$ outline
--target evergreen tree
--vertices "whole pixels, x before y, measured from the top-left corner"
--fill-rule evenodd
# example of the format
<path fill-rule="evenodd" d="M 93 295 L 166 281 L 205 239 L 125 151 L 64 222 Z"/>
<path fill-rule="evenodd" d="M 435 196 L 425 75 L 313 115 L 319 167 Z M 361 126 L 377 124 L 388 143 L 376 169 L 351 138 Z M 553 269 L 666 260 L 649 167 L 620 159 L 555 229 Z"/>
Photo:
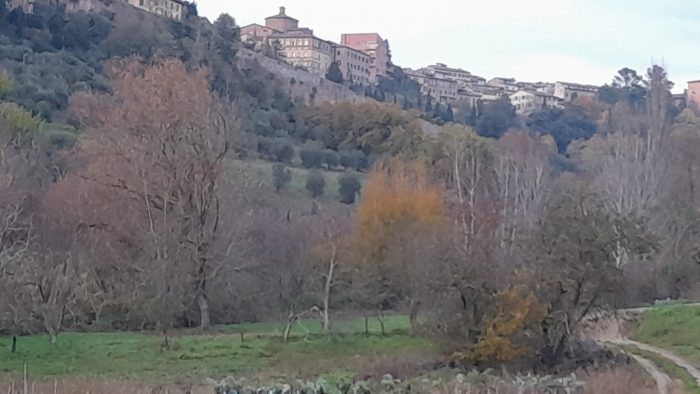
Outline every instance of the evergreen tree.
<path fill-rule="evenodd" d="M 339 66 L 337 62 L 333 62 L 329 67 L 329 68 L 326 74 L 326 79 L 327 79 L 333 82 L 341 84 L 343 83 L 343 76 Z"/>
<path fill-rule="evenodd" d="M 405 95 L 403 101 L 402 105 L 402 109 L 405 110 L 409 110 L 411 107 L 411 105 L 406 96 Z"/>
<path fill-rule="evenodd" d="M 454 115 L 453 110 L 451 104 L 448 103 L 446 110 L 442 114 L 442 118 L 446 123 L 453 122 L 454 120 Z"/>
<path fill-rule="evenodd" d="M 382 89 L 378 89 L 376 92 L 375 97 L 378 101 L 383 102 L 387 101 L 386 100 L 386 97 L 384 92 Z"/>
<path fill-rule="evenodd" d="M 476 105 L 472 105 L 470 113 L 467 117 L 466 120 L 466 125 L 471 126 L 473 127 L 476 123 L 476 122 L 478 115 L 478 111 L 476 103 L 474 104 Z"/>
<path fill-rule="evenodd" d="M 435 119 L 441 119 L 442 117 L 442 107 L 440 103 L 441 102 L 436 102 L 436 103 L 433 109 L 432 117 Z"/>
<path fill-rule="evenodd" d="M 309 173 L 306 184 L 306 190 L 310 192 L 313 198 L 315 198 L 323 195 L 326 184 L 323 174 L 317 171 L 313 171 Z"/>
<path fill-rule="evenodd" d="M 361 188 L 361 184 L 358 178 L 354 175 L 350 173 L 346 172 L 340 177 L 338 182 L 339 186 L 338 192 L 340 196 L 340 202 L 347 204 L 352 204 L 355 202 L 356 198 L 359 193 Z"/>

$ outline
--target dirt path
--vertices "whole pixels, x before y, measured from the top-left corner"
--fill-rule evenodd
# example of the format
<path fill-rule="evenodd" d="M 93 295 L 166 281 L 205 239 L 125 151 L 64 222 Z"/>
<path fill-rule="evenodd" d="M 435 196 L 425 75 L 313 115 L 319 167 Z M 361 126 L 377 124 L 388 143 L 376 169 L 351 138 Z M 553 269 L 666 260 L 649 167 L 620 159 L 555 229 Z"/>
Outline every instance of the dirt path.
<path fill-rule="evenodd" d="M 700 386 L 700 371 L 696 367 L 686 360 L 667 350 L 643 343 L 627 339 L 618 339 L 609 341 L 611 343 L 619 345 L 630 345 L 642 350 L 654 353 L 671 361 L 678 366 L 685 369 L 695 380 Z"/>
<path fill-rule="evenodd" d="M 671 380 L 669 376 L 663 372 L 659 370 L 653 362 L 647 359 L 640 356 L 633 354 L 629 354 L 656 382 L 658 390 L 658 394 L 669 394 L 669 388 L 671 384 Z"/>

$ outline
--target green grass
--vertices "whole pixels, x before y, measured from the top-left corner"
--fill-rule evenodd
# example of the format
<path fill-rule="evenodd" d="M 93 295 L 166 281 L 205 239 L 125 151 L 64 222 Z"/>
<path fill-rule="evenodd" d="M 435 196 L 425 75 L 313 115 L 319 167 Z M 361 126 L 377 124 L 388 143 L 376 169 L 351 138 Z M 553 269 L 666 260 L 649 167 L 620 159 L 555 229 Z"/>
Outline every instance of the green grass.
<path fill-rule="evenodd" d="M 145 333 L 65 333 L 60 335 L 57 346 L 51 345 L 46 335 L 19 338 L 17 354 L 10 354 L 10 338 L 0 338 L 0 376 L 19 376 L 25 364 L 31 376 L 38 379 L 59 377 L 115 378 L 154 382 L 197 381 L 207 377 L 240 376 L 255 376 L 265 370 L 275 376 L 276 368 L 281 367 L 285 371 L 294 370 L 295 364 L 312 363 L 314 373 L 332 376 L 347 376 L 357 373 L 346 361 L 353 360 L 356 367 L 363 357 L 434 354 L 434 346 L 429 340 L 409 335 L 407 318 L 398 316 L 387 318 L 387 336 L 381 337 L 375 322 L 371 328 L 371 335 L 364 335 L 364 320 L 360 319 L 341 324 L 332 336 L 320 333 L 318 322 L 304 322 L 310 333 L 297 327 L 287 344 L 280 341 L 281 325 L 256 323 L 218 327 L 213 335 L 199 335 L 176 333 L 170 338 L 171 350 L 161 351 L 162 337 Z M 308 378 L 302 368 L 296 370 L 290 378 Z M 244 332 L 244 343 L 240 339 L 239 332 Z"/>
<path fill-rule="evenodd" d="M 235 174 L 242 175 L 250 181 L 257 183 L 260 182 L 270 198 L 275 195 L 282 198 L 290 199 L 298 199 L 311 200 L 311 195 L 306 189 L 306 181 L 311 170 L 302 167 L 296 163 L 286 165 L 292 176 L 290 183 L 278 194 L 275 192 L 273 178 L 273 168 L 277 163 L 256 159 L 248 159 L 244 160 L 232 160 L 231 167 Z M 332 171 L 321 169 L 320 172 L 324 177 L 326 182 L 324 193 L 318 200 L 322 202 L 338 202 L 340 197 L 338 191 L 338 179 L 343 175 L 343 171 Z M 362 180 L 363 174 L 354 172 Z"/>
<path fill-rule="evenodd" d="M 643 315 L 638 328 L 632 337 L 636 340 L 669 350 L 700 366 L 700 307 L 694 306 L 675 305 L 655 308 Z"/>
<path fill-rule="evenodd" d="M 677 365 L 671 361 L 655 353 L 646 351 L 639 349 L 634 346 L 624 346 L 623 348 L 629 353 L 635 354 L 645 358 L 653 362 L 660 370 L 668 375 L 674 380 L 678 379 L 682 381 L 684 385 L 684 392 L 687 394 L 700 394 L 700 387 L 692 376 L 683 368 Z"/>

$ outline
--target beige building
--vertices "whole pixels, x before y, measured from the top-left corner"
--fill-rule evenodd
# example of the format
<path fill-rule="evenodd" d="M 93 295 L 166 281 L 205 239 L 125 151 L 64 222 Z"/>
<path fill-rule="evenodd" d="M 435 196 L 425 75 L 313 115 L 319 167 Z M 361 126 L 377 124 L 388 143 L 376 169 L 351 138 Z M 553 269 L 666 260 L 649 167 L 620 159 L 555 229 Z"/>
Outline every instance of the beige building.
<path fill-rule="evenodd" d="M 181 20 L 186 16 L 187 8 L 187 2 L 180 0 L 127 0 L 128 4 L 152 13 L 170 18 L 176 20 Z"/>
<path fill-rule="evenodd" d="M 488 81 L 487 85 L 500 89 L 508 93 L 514 93 L 522 89 L 517 85 L 517 81 L 513 78 L 509 78 L 497 77 L 498 78 L 493 78 Z"/>
<path fill-rule="evenodd" d="M 570 102 L 579 97 L 586 97 L 595 100 L 598 94 L 599 88 L 598 86 L 564 82 L 556 82 L 554 88 L 554 96 L 563 100 Z"/>
<path fill-rule="evenodd" d="M 334 47 L 334 60 L 338 65 L 343 75 L 344 81 L 362 85 L 366 85 L 370 84 L 370 68 L 372 60 L 368 54 L 343 45 L 336 44 Z"/>
<path fill-rule="evenodd" d="M 471 80 L 471 73 L 468 71 L 462 69 L 449 67 L 445 64 L 441 63 L 437 63 L 437 64 L 426 67 L 425 72 L 427 74 L 433 76 L 437 78 L 446 79 L 465 82 Z"/>
<path fill-rule="evenodd" d="M 370 83 L 374 59 L 370 52 L 366 52 L 350 46 L 333 43 L 315 36 L 312 29 L 298 26 L 300 21 L 287 15 L 285 7 L 280 7 L 278 14 L 265 18 L 265 25 L 251 24 L 241 28 L 241 37 L 243 41 L 258 44 L 272 44 L 278 51 L 278 55 L 294 66 L 302 67 L 312 73 L 325 76 L 333 62 L 337 62 L 346 82 L 365 85 Z"/>
<path fill-rule="evenodd" d="M 246 42 L 265 43 L 271 35 L 279 32 L 271 28 L 258 24 L 251 24 L 241 28 L 240 32 L 242 41 Z"/>
<path fill-rule="evenodd" d="M 269 39 L 279 44 L 280 54 L 286 61 L 292 65 L 306 68 L 310 72 L 321 75 L 325 75 L 334 59 L 333 44 L 314 36 L 313 31 L 307 28 L 301 28 L 271 35 Z"/>
<path fill-rule="evenodd" d="M 379 77 L 386 77 L 391 66 L 391 53 L 388 41 L 384 39 L 377 33 L 362 33 L 360 34 L 342 34 L 341 39 L 341 44 L 359 51 L 366 53 L 371 58 L 370 71 L 370 82 L 376 83 Z"/>
<path fill-rule="evenodd" d="M 559 108 L 560 106 L 561 99 L 549 94 L 535 91 L 521 90 L 515 93 L 514 93 L 509 96 L 511 103 L 516 109 L 516 113 L 521 114 L 526 114 L 547 108 Z"/>
<path fill-rule="evenodd" d="M 424 96 L 430 96 L 437 102 L 448 103 L 457 99 L 459 88 L 457 81 L 453 80 L 445 79 L 427 75 L 423 72 L 406 69 L 404 71 L 407 76 L 418 83 L 421 88 L 421 94 Z"/>
<path fill-rule="evenodd" d="M 25 13 L 33 13 L 34 11 L 35 0 L 9 0 L 7 3 L 9 9 L 21 8 Z"/>

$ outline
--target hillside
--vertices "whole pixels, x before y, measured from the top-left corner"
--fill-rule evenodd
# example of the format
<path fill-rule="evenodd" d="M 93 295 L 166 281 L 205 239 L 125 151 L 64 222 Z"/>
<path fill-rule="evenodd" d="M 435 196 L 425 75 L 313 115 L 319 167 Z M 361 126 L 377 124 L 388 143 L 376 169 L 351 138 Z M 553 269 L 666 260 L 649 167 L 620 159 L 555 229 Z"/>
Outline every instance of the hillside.
<path fill-rule="evenodd" d="M 607 394 L 655 392 L 654 380 L 667 382 L 652 360 L 578 336 L 594 316 L 660 299 L 692 297 L 697 294 L 700 205 L 698 201 L 700 118 L 691 110 L 674 108 L 667 72 L 657 65 L 628 83 L 610 86 L 604 98 L 592 97 L 522 115 L 507 96 L 458 111 L 429 100 L 414 108 L 408 97 L 417 92 L 400 68 L 358 97 L 350 87 L 330 82 L 244 48 L 234 17 L 224 14 L 211 24 L 190 10 L 183 21 L 170 20 L 109 0 L 88 13 L 48 6 L 30 15 L 0 2 L 0 392 L 14 392 L 25 371 L 41 388 L 46 382 L 82 392 L 118 380 L 132 390 L 191 391 L 209 377 L 220 393 L 250 385 L 314 386 L 306 392 L 396 392 L 466 392 L 476 383 L 484 391 L 499 389 Z M 684 310 L 649 312 L 637 335 L 650 346 L 671 346 L 695 363 L 692 346 L 676 343 L 669 334 L 692 341 L 697 312 Z M 623 68 L 614 80 L 637 73 Z"/>

